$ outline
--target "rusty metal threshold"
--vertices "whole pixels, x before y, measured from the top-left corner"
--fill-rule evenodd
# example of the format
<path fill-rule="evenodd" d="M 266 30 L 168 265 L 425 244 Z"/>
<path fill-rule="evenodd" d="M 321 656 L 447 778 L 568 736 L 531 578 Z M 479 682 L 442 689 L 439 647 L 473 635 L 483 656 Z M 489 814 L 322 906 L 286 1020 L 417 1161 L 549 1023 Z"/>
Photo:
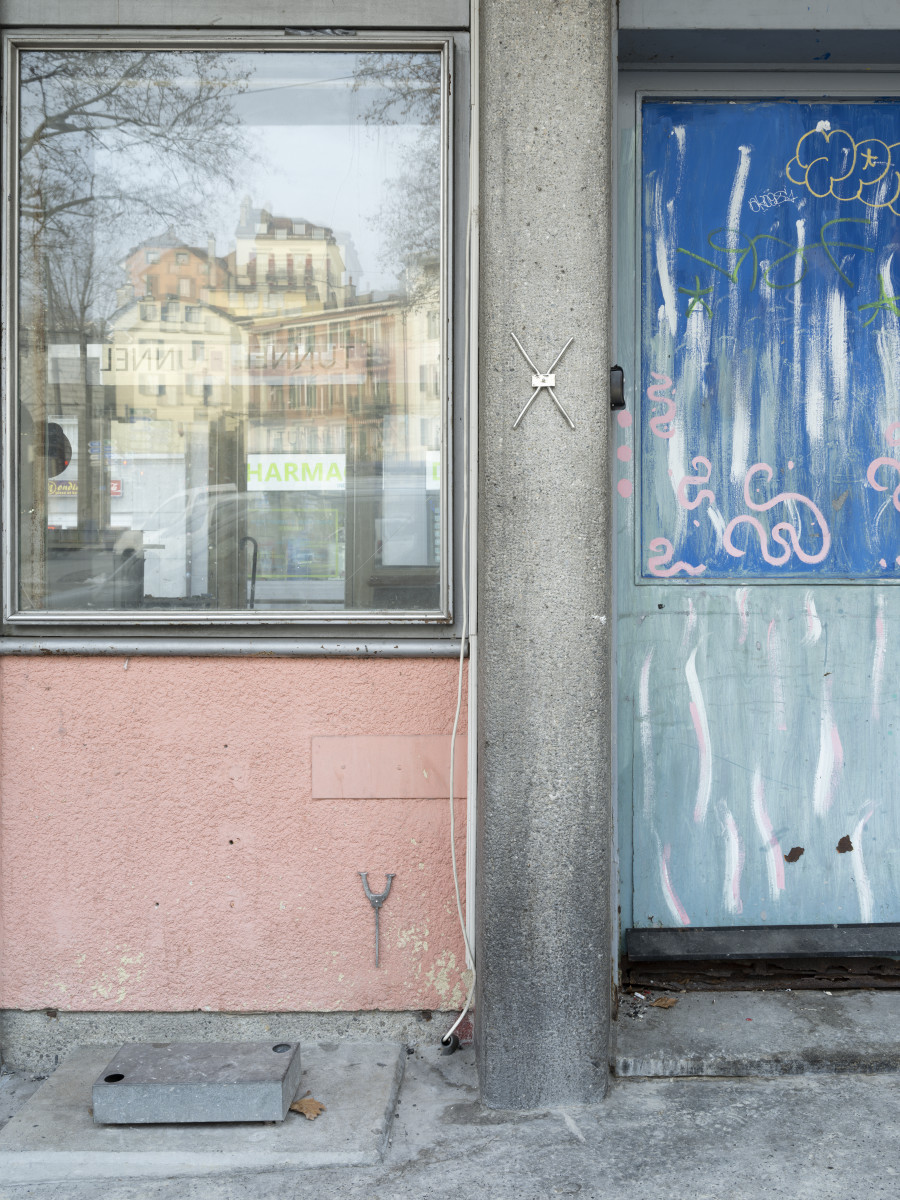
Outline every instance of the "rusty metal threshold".
<path fill-rule="evenodd" d="M 662 929 L 631 929 L 626 932 L 627 953 L 621 963 L 621 978 L 624 988 L 654 986 L 691 990 L 731 990 L 900 988 L 900 924 L 869 924 L 865 925 L 787 926 Z"/>
<path fill-rule="evenodd" d="M 814 957 L 900 959 L 900 924 L 873 923 L 845 925 L 788 925 L 662 928 L 633 928 L 626 931 L 626 951 L 631 961 L 686 961 L 770 959 L 798 959 Z"/>
<path fill-rule="evenodd" d="M 886 958 L 819 958 L 722 960 L 660 961 L 634 961 L 626 957 L 621 962 L 621 985 L 626 992 L 648 987 L 668 991 L 762 990 L 869 989 L 900 989 L 900 961 Z"/>

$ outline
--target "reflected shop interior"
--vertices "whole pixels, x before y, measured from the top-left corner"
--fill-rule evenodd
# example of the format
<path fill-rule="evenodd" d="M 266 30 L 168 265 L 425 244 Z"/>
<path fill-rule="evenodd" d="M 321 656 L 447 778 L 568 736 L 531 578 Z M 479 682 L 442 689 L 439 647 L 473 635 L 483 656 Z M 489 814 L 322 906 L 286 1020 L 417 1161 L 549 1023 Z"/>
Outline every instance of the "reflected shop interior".
<path fill-rule="evenodd" d="M 17 597 L 20 620 L 30 613 L 155 611 L 441 612 L 445 485 L 446 305 L 444 294 L 441 61 L 440 52 L 278 52 L 41 50 L 21 53 L 18 174 Z"/>

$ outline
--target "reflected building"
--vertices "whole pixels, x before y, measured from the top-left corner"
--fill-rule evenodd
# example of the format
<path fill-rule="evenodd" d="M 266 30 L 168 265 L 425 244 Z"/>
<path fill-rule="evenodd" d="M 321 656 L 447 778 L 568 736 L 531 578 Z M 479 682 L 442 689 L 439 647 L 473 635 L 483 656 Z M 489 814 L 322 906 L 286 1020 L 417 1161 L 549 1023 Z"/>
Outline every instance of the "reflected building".
<path fill-rule="evenodd" d="M 441 517 L 442 355 L 437 262 L 416 264 L 400 292 L 359 294 L 346 268 L 345 251 L 330 228 L 256 209 L 244 198 L 232 252 L 220 258 L 211 239 L 205 248 L 182 243 L 171 230 L 132 249 L 122 264 L 126 279 L 98 359 L 109 423 L 96 467 L 104 474 L 97 525 L 131 533 L 125 540 L 143 562 L 142 607 L 409 609 L 438 603 Z"/>

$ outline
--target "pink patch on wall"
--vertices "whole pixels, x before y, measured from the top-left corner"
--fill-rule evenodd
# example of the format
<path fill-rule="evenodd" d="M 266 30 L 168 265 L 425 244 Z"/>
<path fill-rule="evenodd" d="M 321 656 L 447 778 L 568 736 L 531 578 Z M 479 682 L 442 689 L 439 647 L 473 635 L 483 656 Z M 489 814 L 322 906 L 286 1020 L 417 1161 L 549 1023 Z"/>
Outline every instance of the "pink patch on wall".
<path fill-rule="evenodd" d="M 617 413 L 617 420 L 620 427 L 626 428 L 632 425 L 633 419 L 630 412 L 624 410 Z"/>
<path fill-rule="evenodd" d="M 351 736 L 341 737 L 313 737 L 312 742 L 312 798 L 387 798 L 419 799 L 449 797 L 449 773 L 451 740 L 449 736 Z M 467 738 L 457 737 L 453 792 L 458 798 L 467 794 Z"/>
<path fill-rule="evenodd" d="M 617 482 L 617 491 L 621 497 L 627 499 L 633 494 L 633 486 L 630 480 L 622 479 Z"/>
<path fill-rule="evenodd" d="M 626 445 L 622 445 L 617 448 L 617 456 L 620 461 L 626 462 L 631 460 L 632 456 L 632 452 L 630 447 Z"/>

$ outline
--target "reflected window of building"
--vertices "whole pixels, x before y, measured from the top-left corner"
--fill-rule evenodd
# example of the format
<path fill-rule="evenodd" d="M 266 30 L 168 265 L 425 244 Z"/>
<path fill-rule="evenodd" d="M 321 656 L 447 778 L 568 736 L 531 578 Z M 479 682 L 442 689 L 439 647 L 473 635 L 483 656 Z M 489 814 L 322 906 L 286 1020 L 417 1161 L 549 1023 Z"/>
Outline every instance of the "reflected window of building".
<path fill-rule="evenodd" d="M 183 51 L 32 47 L 18 52 L 20 150 L 15 183 L 18 191 L 16 462 L 16 551 L 12 565 L 17 621 L 109 615 L 110 624 L 199 614 L 225 621 L 280 614 L 285 620 L 380 614 L 413 620 L 447 617 L 447 398 L 446 141 L 440 50 Z"/>

